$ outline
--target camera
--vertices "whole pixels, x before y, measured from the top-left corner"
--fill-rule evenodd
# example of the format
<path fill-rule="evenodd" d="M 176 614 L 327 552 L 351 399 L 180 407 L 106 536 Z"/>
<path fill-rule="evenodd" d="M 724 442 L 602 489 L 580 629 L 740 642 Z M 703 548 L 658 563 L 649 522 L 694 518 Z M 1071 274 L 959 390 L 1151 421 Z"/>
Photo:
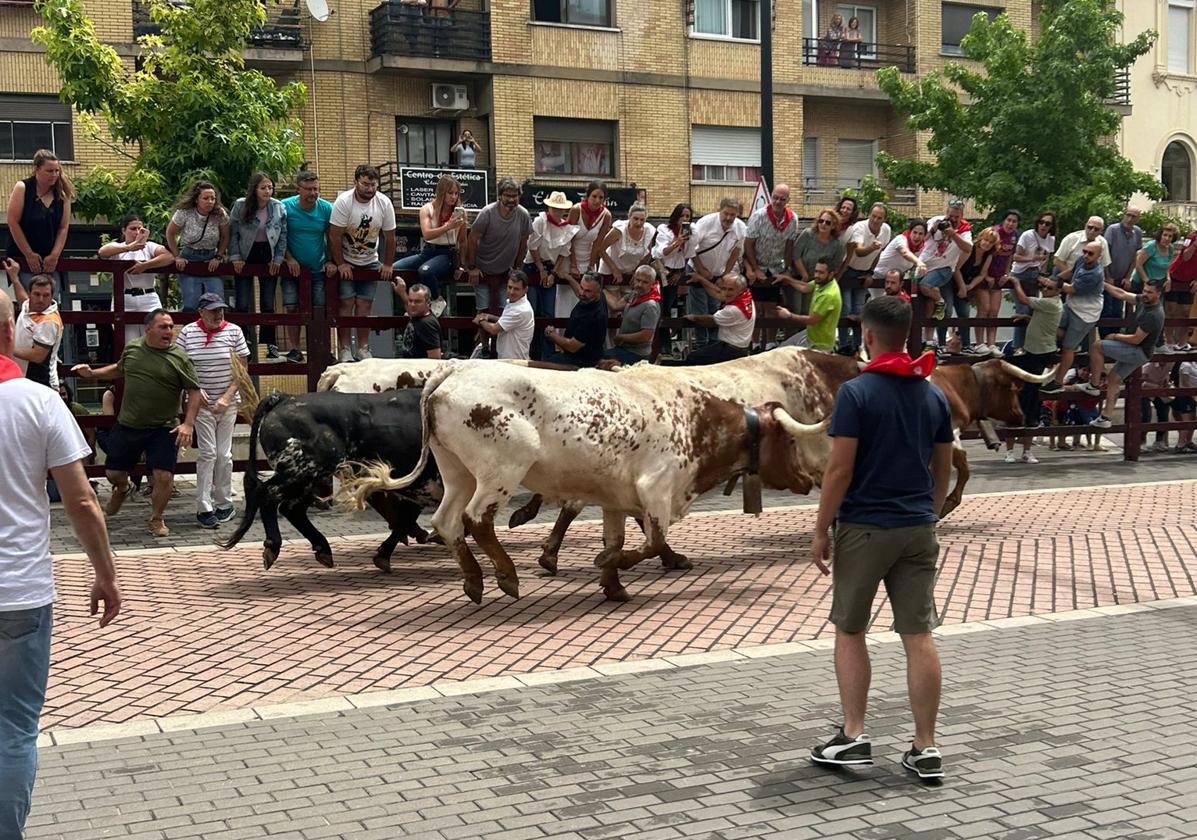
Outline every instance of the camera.
<path fill-rule="evenodd" d="M 953 226 L 950 220 L 946 219 L 942 219 L 938 224 L 935 229 L 939 232 L 943 232 L 948 230 L 952 228 Z"/>

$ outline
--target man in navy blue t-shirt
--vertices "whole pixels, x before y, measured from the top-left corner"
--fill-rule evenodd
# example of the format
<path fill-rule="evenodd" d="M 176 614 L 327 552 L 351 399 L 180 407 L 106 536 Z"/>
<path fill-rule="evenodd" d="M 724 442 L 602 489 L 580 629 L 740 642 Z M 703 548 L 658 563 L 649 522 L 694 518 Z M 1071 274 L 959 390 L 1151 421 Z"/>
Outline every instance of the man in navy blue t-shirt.
<path fill-rule="evenodd" d="M 835 668 L 845 719 L 834 738 L 810 751 L 813 762 L 839 766 L 872 764 L 871 743 L 863 728 L 871 670 L 865 639 L 877 586 L 884 581 L 894 617 L 894 629 L 901 635 L 908 660 L 908 685 L 916 729 L 912 747 L 903 757 L 903 765 L 921 778 L 942 778 L 942 758 L 933 741 L 940 691 L 940 664 L 931 632 L 938 623 L 934 602 L 934 582 L 939 549 L 934 529 L 948 489 L 953 440 L 950 409 L 943 393 L 926 379 L 935 363 L 930 353 L 914 361 L 902 350 L 912 322 L 909 304 L 897 296 L 871 299 L 862 312 L 863 340 L 872 361 L 862 374 L 839 388 L 829 433 L 834 440 L 825 472 L 813 542 L 813 559 L 826 574 L 832 543 L 829 533 L 834 525 L 833 602 L 830 621 L 836 626 Z"/>

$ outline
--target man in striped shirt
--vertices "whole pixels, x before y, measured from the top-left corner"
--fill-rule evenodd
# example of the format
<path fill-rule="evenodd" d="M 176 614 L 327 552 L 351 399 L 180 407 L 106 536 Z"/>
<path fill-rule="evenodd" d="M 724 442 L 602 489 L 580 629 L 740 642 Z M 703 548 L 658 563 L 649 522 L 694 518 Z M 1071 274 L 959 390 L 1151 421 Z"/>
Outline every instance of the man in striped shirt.
<path fill-rule="evenodd" d="M 201 406 L 195 420 L 195 433 L 197 449 L 197 523 L 201 528 L 212 529 L 236 516 L 232 500 L 232 441 L 239 400 L 232 364 L 243 364 L 250 353 L 242 331 L 224 320 L 224 300 L 218 295 L 209 293 L 201 296 L 198 307 L 200 319 L 185 326 L 176 341 L 192 361 L 200 387 Z"/>

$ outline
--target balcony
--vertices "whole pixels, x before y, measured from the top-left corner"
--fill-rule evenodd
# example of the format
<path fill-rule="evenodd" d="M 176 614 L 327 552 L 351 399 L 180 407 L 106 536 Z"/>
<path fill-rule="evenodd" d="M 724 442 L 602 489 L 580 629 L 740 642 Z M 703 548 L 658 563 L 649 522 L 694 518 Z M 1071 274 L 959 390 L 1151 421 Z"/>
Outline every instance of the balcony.
<path fill-rule="evenodd" d="M 902 72 L 914 74 L 915 70 L 915 52 L 912 46 L 866 42 L 855 44 L 831 41 L 823 38 L 803 38 L 802 64 L 806 66 L 875 71 L 884 67 L 895 66 Z"/>
<path fill-rule="evenodd" d="M 267 68 L 287 68 L 302 62 L 304 43 L 301 21 L 300 0 L 285 0 L 281 3 L 266 2 L 266 21 L 262 26 L 252 29 L 246 39 L 245 59 L 250 65 Z M 151 20 L 149 4 L 139 0 L 133 0 L 133 30 L 135 37 L 160 34 L 160 26 Z M 177 4 L 182 0 L 171 0 Z"/>
<path fill-rule="evenodd" d="M 1105 100 L 1105 104 L 1114 107 L 1119 107 L 1130 108 L 1131 104 L 1131 81 L 1129 68 L 1121 68 L 1116 71 L 1115 80 L 1115 90 L 1113 95 L 1109 98 Z"/>
<path fill-rule="evenodd" d="M 858 180 L 854 182 L 834 178 L 813 177 L 802 178 L 803 191 L 803 202 L 808 205 L 833 206 L 846 189 L 859 189 L 862 183 Z M 917 187 L 898 188 L 887 184 L 881 184 L 889 196 L 888 204 L 895 207 L 912 208 L 917 206 Z"/>
<path fill-rule="evenodd" d="M 431 59 L 467 62 L 489 62 L 491 58 L 490 12 L 458 9 L 444 10 L 444 16 L 434 17 L 428 14 L 423 7 L 402 4 L 394 0 L 389 0 L 371 11 L 370 16 L 372 55 L 385 66 L 402 67 L 409 62 L 393 63 L 386 61 L 388 57 Z"/>
<path fill-rule="evenodd" d="M 1186 222 L 1190 229 L 1197 228 L 1197 202 L 1189 201 L 1163 201 L 1155 204 L 1153 209 Z"/>

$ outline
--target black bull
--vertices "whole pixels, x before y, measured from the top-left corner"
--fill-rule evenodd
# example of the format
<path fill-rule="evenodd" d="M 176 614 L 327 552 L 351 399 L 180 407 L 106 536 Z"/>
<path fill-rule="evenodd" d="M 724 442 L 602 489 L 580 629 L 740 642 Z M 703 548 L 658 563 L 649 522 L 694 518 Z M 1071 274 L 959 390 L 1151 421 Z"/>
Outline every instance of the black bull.
<path fill-rule="evenodd" d="M 269 570 L 282 548 L 277 513 L 281 512 L 310 543 L 318 562 L 328 567 L 334 566 L 328 541 L 308 518 L 307 509 L 319 499 L 331 495 L 333 477 L 346 462 L 388 462 L 400 476 L 414 467 L 421 453 L 420 389 L 373 394 L 315 393 L 295 397 L 273 393 L 259 404 L 251 426 L 248 467 L 244 479 L 245 510 L 237 529 L 221 547 L 228 549 L 239 543 L 260 512 L 266 534 L 262 562 Z M 392 533 L 377 549 L 372 562 L 384 572 L 391 571 L 390 557 L 400 539 L 406 546 L 408 536 L 423 544 L 429 536 L 416 522 L 421 511 L 435 505 L 441 496 L 441 481 L 432 459 L 416 483 L 402 491 L 372 494 L 367 501 L 389 524 Z M 274 467 L 274 474 L 263 483 L 256 469 L 258 441 L 266 458 Z"/>

